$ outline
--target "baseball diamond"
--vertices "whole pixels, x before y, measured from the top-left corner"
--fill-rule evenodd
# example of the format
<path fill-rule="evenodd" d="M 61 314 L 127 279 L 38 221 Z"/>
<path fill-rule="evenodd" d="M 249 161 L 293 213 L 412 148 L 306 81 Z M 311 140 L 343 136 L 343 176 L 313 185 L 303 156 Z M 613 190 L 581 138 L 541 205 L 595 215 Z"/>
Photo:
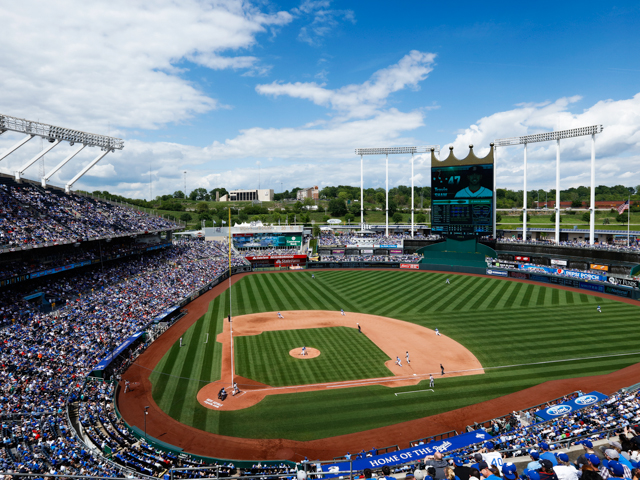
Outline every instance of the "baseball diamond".
<path fill-rule="evenodd" d="M 207 385 L 230 386 L 230 378 L 225 378 L 225 347 L 220 341 L 204 343 L 205 334 L 217 339 L 226 338 L 229 297 L 226 284 L 216 287 L 190 304 L 190 314 L 170 329 L 145 352 L 127 372 L 128 380 L 142 382 L 142 388 L 118 398 L 121 413 L 130 424 L 140 426 L 139 405 L 151 405 L 154 420 L 146 425 L 151 436 L 198 454 L 230 458 L 265 459 L 296 458 L 300 455 L 332 454 L 369 447 L 381 438 L 398 443 L 456 427 L 469 418 L 469 408 L 484 418 L 501 409 L 522 408 L 567 392 L 581 379 L 580 385 L 596 385 L 605 392 L 627 385 L 619 371 L 640 361 L 640 352 L 633 337 L 619 334 L 632 329 L 639 309 L 634 304 L 567 288 L 554 288 L 525 281 L 418 271 L 332 270 L 315 272 L 315 280 L 303 272 L 279 272 L 244 274 L 232 276 L 232 307 L 240 335 L 235 338 L 235 379 L 241 390 L 253 392 L 270 387 L 287 386 L 291 391 L 266 396 L 249 408 L 208 408 L 198 403 L 198 393 Z M 367 332 L 367 315 L 389 318 L 426 332 L 418 335 L 418 344 L 408 347 L 399 344 L 395 355 L 363 342 Z M 438 369 L 428 368 L 417 379 L 402 386 L 384 383 L 384 378 L 399 378 L 384 363 L 397 356 L 403 358 L 407 349 L 411 352 L 411 368 L 417 367 L 421 355 L 447 367 L 443 377 Z M 474 357 L 484 374 L 458 377 L 460 370 L 445 360 L 448 340 L 460 345 Z M 308 329 L 303 320 L 308 311 L 340 318 L 347 326 Z M 276 311 L 284 312 L 284 322 L 301 318 L 297 327 L 266 332 L 256 323 L 260 317 L 276 320 Z M 300 363 L 288 353 L 303 343 L 323 351 L 318 358 Z M 404 395 L 395 394 L 429 388 L 429 372 L 438 373 L 434 391 Z M 246 323 L 248 336 L 242 334 L 242 319 L 245 315 L 255 323 Z M 331 357 L 325 369 L 314 367 L 323 358 Z M 336 344 L 330 355 L 325 355 L 328 344 Z M 304 385 L 323 385 L 307 392 Z M 432 333 L 437 325 L 443 336 L 437 337 Z M 242 400 L 229 396 L 224 404 Z M 597 314 L 596 305 L 603 305 L 603 313 Z M 356 322 L 361 324 L 363 336 L 358 332 Z M 177 346 L 182 335 L 184 347 Z"/>

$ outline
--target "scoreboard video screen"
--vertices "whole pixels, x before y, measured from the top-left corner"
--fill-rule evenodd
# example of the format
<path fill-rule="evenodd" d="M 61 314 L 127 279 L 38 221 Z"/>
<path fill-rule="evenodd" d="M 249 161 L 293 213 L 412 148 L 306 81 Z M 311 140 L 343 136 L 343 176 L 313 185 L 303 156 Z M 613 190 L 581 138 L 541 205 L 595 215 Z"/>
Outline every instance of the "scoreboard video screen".
<path fill-rule="evenodd" d="M 477 164 L 439 167 L 432 166 L 431 175 L 432 232 L 447 236 L 470 236 L 475 235 L 482 236 L 491 235 L 493 226 L 493 164 Z"/>

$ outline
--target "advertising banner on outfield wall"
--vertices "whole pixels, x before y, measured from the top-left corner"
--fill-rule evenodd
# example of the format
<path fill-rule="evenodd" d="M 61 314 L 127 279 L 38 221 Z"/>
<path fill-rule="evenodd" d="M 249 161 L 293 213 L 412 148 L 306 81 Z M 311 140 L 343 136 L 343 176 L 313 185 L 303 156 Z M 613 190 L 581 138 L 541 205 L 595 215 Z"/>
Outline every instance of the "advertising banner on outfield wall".
<path fill-rule="evenodd" d="M 486 270 L 486 274 L 489 275 L 495 276 L 506 277 L 508 276 L 508 272 L 503 270 L 498 270 L 487 268 Z"/>
<path fill-rule="evenodd" d="M 569 265 L 568 264 L 567 260 L 559 259 L 551 259 L 550 262 L 551 265 L 565 266 Z"/>
<path fill-rule="evenodd" d="M 520 265 L 521 269 L 533 272 L 564 276 L 581 280 L 587 280 L 605 282 L 607 281 L 607 277 L 603 275 L 586 272 L 582 272 L 571 270 L 567 270 L 559 268 L 555 268 L 532 265 L 526 265 Z"/>
<path fill-rule="evenodd" d="M 395 465 L 423 459 L 427 455 L 432 455 L 436 452 L 444 453 L 480 443 L 492 437 L 480 428 L 479 430 L 474 431 L 416 447 L 383 454 L 353 461 L 353 471 L 360 471 L 366 468 L 379 468 L 385 465 Z M 331 473 L 342 471 L 342 472 L 349 471 L 351 467 L 350 462 L 339 462 L 341 463 L 322 465 L 322 471 L 329 473 L 323 478 L 331 478 L 339 475 L 331 475 Z"/>
<path fill-rule="evenodd" d="M 400 264 L 400 268 L 403 269 L 419 269 L 419 264 Z"/>
<path fill-rule="evenodd" d="M 625 278 L 621 277 L 609 276 L 607 281 L 612 285 L 626 287 L 639 288 L 640 284 L 638 281 Z"/>
<path fill-rule="evenodd" d="M 595 404 L 609 398 L 608 396 L 596 391 L 588 393 L 563 403 L 554 405 L 550 407 L 537 411 L 535 414 L 540 421 L 547 421 L 567 414 L 572 412 Z"/>
<path fill-rule="evenodd" d="M 590 264 L 590 267 L 588 267 L 592 270 L 605 271 L 605 272 L 609 271 L 609 267 L 608 265 L 596 264 Z"/>
<path fill-rule="evenodd" d="M 529 279 L 529 274 L 520 272 L 518 271 L 509 271 L 509 276 L 514 278 L 525 279 Z"/>

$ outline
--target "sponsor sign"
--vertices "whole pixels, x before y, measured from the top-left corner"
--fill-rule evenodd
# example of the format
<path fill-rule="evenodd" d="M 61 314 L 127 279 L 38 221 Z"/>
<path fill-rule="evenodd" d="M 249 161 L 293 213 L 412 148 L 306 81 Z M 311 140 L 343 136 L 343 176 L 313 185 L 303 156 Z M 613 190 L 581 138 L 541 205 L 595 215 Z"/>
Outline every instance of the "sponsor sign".
<path fill-rule="evenodd" d="M 246 258 L 250 261 L 255 260 L 272 260 L 295 259 L 302 259 L 306 258 L 306 255 L 265 255 L 263 256 L 248 256 L 244 258 Z"/>
<path fill-rule="evenodd" d="M 524 279 L 529 279 L 529 274 L 516 271 L 510 271 L 509 274 L 510 277 Z"/>
<path fill-rule="evenodd" d="M 373 249 L 361 249 L 361 254 L 366 255 L 372 255 L 373 253 Z"/>
<path fill-rule="evenodd" d="M 519 262 L 528 262 L 530 261 L 530 257 L 526 256 L 515 256 L 515 260 Z"/>
<path fill-rule="evenodd" d="M 401 255 L 402 253 L 402 249 L 392 249 L 389 251 L 390 255 Z"/>
<path fill-rule="evenodd" d="M 637 281 L 624 278 L 621 277 L 609 276 L 607 280 L 611 285 L 626 287 L 639 288 L 640 286 L 639 282 Z"/>
<path fill-rule="evenodd" d="M 549 283 L 550 277 L 532 274 L 530 274 L 529 277 L 532 280 L 539 282 L 545 283 Z"/>
<path fill-rule="evenodd" d="M 631 290 L 617 287 L 610 286 L 606 285 L 608 286 L 605 286 L 605 293 L 611 294 L 624 297 L 630 297 L 631 293 Z"/>
<path fill-rule="evenodd" d="M 566 266 L 568 265 L 568 261 L 567 260 L 559 259 L 551 259 L 550 262 L 551 265 Z"/>
<path fill-rule="evenodd" d="M 604 293 L 604 287 L 603 285 L 599 285 L 582 282 L 580 282 L 579 287 L 579 288 L 583 289 L 597 292 Z"/>
<path fill-rule="evenodd" d="M 558 275 L 583 280 L 606 282 L 606 276 L 587 272 L 582 272 L 570 270 L 532 265 L 522 264 L 519 269 L 541 273 L 547 273 L 553 275 Z"/>
<path fill-rule="evenodd" d="M 297 235 L 293 235 L 291 236 L 286 236 L 286 246 L 288 247 L 297 246 L 297 247 L 301 246 L 302 237 Z"/>
<path fill-rule="evenodd" d="M 474 431 L 427 444 L 398 451 L 385 453 L 380 455 L 353 460 L 352 465 L 353 471 L 360 471 L 366 468 L 379 468 L 385 465 L 395 465 L 423 459 L 427 455 L 432 455 L 436 452 L 444 453 L 480 443 L 492 437 L 482 429 Z M 334 472 L 341 472 L 349 471 L 351 467 L 350 462 L 339 462 L 341 463 L 322 465 L 322 471 L 328 473 L 324 478 L 333 477 L 340 475 Z"/>
<path fill-rule="evenodd" d="M 580 288 L 580 282 L 577 280 L 566 278 L 553 277 L 549 277 L 549 283 L 553 283 L 554 284 L 567 286 L 576 288 Z"/>
<path fill-rule="evenodd" d="M 506 277 L 508 276 L 508 272 L 503 270 L 497 270 L 489 268 L 486 269 L 486 274 L 489 275 L 495 276 Z"/>
<path fill-rule="evenodd" d="M 417 264 L 400 264 L 400 268 L 403 269 L 419 269 L 419 265 Z"/>
<path fill-rule="evenodd" d="M 596 264 L 590 264 L 590 267 L 589 267 L 591 270 L 595 270 L 608 272 L 609 271 L 609 267 L 608 265 Z"/>
<path fill-rule="evenodd" d="M 374 247 L 385 248 L 397 248 L 398 246 L 397 244 L 389 245 L 385 245 L 381 244 L 379 245 L 374 245 Z"/>
<path fill-rule="evenodd" d="M 339 255 L 344 255 L 345 251 L 344 249 L 335 249 L 331 251 L 333 255 L 334 254 Z"/>
<path fill-rule="evenodd" d="M 583 395 L 571 400 L 543 409 L 537 411 L 535 415 L 542 421 L 547 421 L 567 414 L 573 411 L 579 410 L 579 409 L 590 406 L 609 398 L 609 397 L 597 391 L 593 391 L 588 394 Z"/>

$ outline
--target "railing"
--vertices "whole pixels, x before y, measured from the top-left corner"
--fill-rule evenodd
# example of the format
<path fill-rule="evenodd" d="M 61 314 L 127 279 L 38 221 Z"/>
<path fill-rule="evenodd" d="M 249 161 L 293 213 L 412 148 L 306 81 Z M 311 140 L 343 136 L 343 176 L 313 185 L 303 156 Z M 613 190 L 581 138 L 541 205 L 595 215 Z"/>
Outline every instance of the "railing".
<path fill-rule="evenodd" d="M 428 443 L 435 440 L 440 440 L 454 436 L 458 436 L 458 432 L 456 430 L 452 430 L 443 433 L 410 441 L 410 446 L 413 447 Z"/>

